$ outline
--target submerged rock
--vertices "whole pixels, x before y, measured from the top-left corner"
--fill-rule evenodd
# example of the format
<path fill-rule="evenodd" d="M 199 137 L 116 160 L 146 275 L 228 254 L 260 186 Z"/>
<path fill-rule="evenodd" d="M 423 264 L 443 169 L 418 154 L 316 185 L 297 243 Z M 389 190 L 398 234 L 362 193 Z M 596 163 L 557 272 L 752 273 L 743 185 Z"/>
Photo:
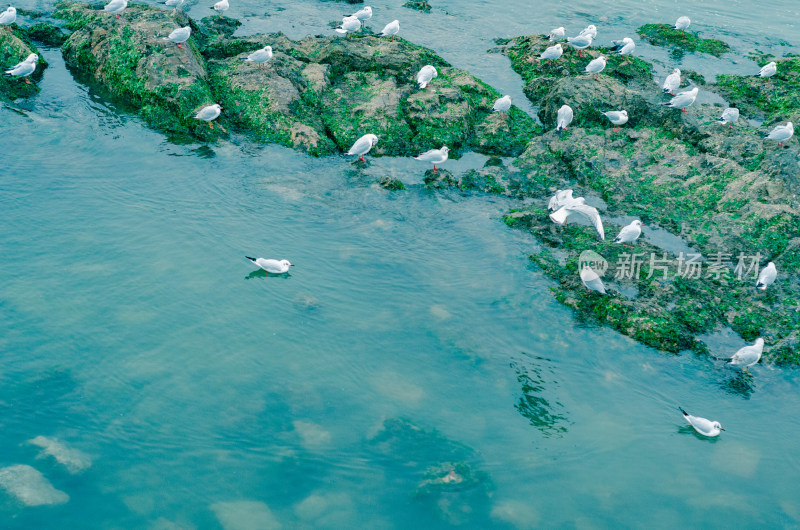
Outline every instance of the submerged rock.
<path fill-rule="evenodd" d="M 67 471 L 73 474 L 79 473 L 87 469 L 91 466 L 91 460 L 86 454 L 76 449 L 70 447 L 56 439 L 40 436 L 38 436 L 28 442 L 43 449 L 39 456 L 41 458 L 49 456 L 53 457 L 57 462 L 65 467 Z"/>
<path fill-rule="evenodd" d="M 26 506 L 37 506 L 62 504 L 68 502 L 69 496 L 65 493 L 54 488 L 50 482 L 37 470 L 27 465 L 14 465 L 0 469 L 0 486 Z"/>
<path fill-rule="evenodd" d="M 707 53 L 718 57 L 730 50 L 730 46 L 725 42 L 720 40 L 701 38 L 696 31 L 679 30 L 670 25 L 664 24 L 646 24 L 638 28 L 637 32 L 642 39 L 658 46 L 670 46 L 682 51 L 696 52 L 697 51 Z"/>
<path fill-rule="evenodd" d="M 221 502 L 213 504 L 210 508 L 215 514 L 222 528 L 226 530 L 277 530 L 283 527 L 272 511 L 265 503 L 258 501 L 243 501 Z"/>
<path fill-rule="evenodd" d="M 404 3 L 403 6 L 408 8 L 427 13 L 431 11 L 432 7 L 428 1 L 424 0 L 411 0 Z"/>

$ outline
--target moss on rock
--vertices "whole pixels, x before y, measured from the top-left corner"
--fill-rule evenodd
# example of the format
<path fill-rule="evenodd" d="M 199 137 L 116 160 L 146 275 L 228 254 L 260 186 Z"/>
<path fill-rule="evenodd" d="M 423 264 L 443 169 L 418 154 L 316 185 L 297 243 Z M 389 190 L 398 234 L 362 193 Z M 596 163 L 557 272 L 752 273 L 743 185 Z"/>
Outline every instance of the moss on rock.
<path fill-rule="evenodd" d="M 57 26 L 47 23 L 38 23 L 27 29 L 28 36 L 33 40 L 49 46 L 57 47 L 62 45 L 66 41 L 67 37 Z"/>
<path fill-rule="evenodd" d="M 682 30 L 677 30 L 673 26 L 665 24 L 646 24 L 638 28 L 637 32 L 641 38 L 657 46 L 670 46 L 683 51 L 707 53 L 718 57 L 730 50 L 730 46 L 725 42 L 720 40 L 703 38 L 699 36 L 697 32 Z"/>
<path fill-rule="evenodd" d="M 748 114 L 763 117 L 767 123 L 773 123 L 778 121 L 793 120 L 797 121 L 800 117 L 800 57 L 792 56 L 784 58 L 774 58 L 777 65 L 777 71 L 775 75 L 767 79 L 754 76 L 727 75 L 723 74 L 717 77 L 716 88 L 721 94 Z M 761 61 L 762 66 L 770 62 L 770 58 L 766 58 Z"/>
<path fill-rule="evenodd" d="M 0 101 L 12 101 L 19 98 L 31 97 L 39 92 L 38 80 L 40 81 L 47 63 L 33 44 L 19 27 L 14 24 L 11 31 L 0 31 L 0 65 L 11 67 L 25 60 L 32 52 L 40 55 L 36 70 L 29 78 L 30 83 L 26 83 L 25 79 L 12 77 L 4 74 L 0 76 Z"/>

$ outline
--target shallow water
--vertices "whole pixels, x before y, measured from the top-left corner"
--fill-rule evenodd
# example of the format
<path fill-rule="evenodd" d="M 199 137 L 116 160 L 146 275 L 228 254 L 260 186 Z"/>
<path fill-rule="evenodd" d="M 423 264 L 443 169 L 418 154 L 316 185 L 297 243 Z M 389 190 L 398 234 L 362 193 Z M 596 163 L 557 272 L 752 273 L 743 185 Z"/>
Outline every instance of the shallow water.
<path fill-rule="evenodd" d="M 0 335 L 0 468 L 11 468 L 15 486 L 0 491 L 0 517 L 3 528 L 128 528 L 405 527 L 676 526 L 795 526 L 800 524 L 796 443 L 800 430 L 797 372 L 760 364 L 746 377 L 703 357 L 663 355 L 609 330 L 584 326 L 548 292 L 552 283 L 527 262 L 537 243 L 498 220 L 513 204 L 503 199 L 426 191 L 419 186 L 424 168 L 409 159 L 378 159 L 362 174 L 342 158 L 313 159 L 280 147 L 224 142 L 211 146 L 176 146 L 73 79 L 54 50 L 44 52 L 50 64 L 37 99 L 0 108 L 2 128 Z M 560 19 L 582 28 L 593 5 L 579 1 L 560 14 L 535 5 L 536 16 L 545 27 L 532 26 L 529 3 L 509 1 L 483 25 L 489 2 L 441 2 L 430 16 L 392 7 L 387 18 L 418 21 L 404 34 L 499 87 L 521 88 L 501 56 L 484 54 L 492 37 L 546 30 Z M 744 49 L 754 41 L 774 43 L 793 31 L 782 25 L 757 33 L 733 2 L 707 2 L 697 7 Z M 268 12 L 294 4 L 306 16 L 287 34 L 326 33 L 319 26 L 349 5 L 304 1 L 271 3 Z M 607 24 L 629 30 L 659 13 L 674 19 L 675 3 L 621 3 Z M 700 439 L 684 426 L 677 406 L 722 422 L 727 431 L 717 440 Z M 446 494 L 422 482 L 446 475 L 445 462 L 460 463 L 475 479 Z M 296 265 L 288 277 L 265 277 L 243 257 L 252 254 L 289 259 Z M 247 18 L 246 31 L 278 30 L 288 11 L 277 11 L 264 22 Z M 410 189 L 387 193 L 372 182 L 382 174 L 399 177 Z M 37 507 L 14 494 L 25 485 L 42 499 L 69 500 Z M 447 164 L 453 170 L 482 165 L 483 156 L 471 155 Z M 60 442 L 51 453 L 43 452 L 40 436 Z M 478 37 L 474 53 L 464 46 L 466 31 Z M 258 11 L 252 2 L 240 4 L 243 13 Z M 723 333 L 721 345 L 736 347 Z M 636 6 L 623 20 L 624 5 Z"/>

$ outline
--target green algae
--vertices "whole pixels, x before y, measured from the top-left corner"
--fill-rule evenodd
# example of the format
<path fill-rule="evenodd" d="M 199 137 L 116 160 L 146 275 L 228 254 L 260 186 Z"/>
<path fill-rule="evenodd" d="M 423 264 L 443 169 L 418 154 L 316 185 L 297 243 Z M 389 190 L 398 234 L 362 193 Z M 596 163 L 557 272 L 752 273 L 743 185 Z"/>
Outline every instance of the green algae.
<path fill-rule="evenodd" d="M 696 32 L 676 29 L 672 26 L 664 24 L 646 24 L 637 29 L 637 32 L 642 39 L 647 41 L 656 46 L 670 46 L 683 51 L 707 53 L 718 57 L 730 50 L 730 46 L 726 42 L 719 40 L 702 38 Z"/>
<path fill-rule="evenodd" d="M 403 6 L 408 8 L 427 13 L 431 11 L 432 7 L 428 1 L 424 0 L 412 0 L 404 3 Z"/>
<path fill-rule="evenodd" d="M 66 41 L 67 37 L 58 27 L 48 23 L 38 23 L 27 29 L 28 36 L 33 40 L 49 46 L 57 47 L 62 45 Z"/>
<path fill-rule="evenodd" d="M 41 54 L 22 30 L 15 24 L 11 26 L 11 31 L 0 31 L 0 65 L 6 65 L 10 68 L 26 59 L 32 52 L 39 55 L 36 71 L 29 78 L 30 83 L 26 83 L 25 78 L 16 78 L 6 75 L 0 75 L 0 101 L 12 101 L 19 98 L 31 97 L 39 92 L 38 82 L 41 78 L 43 70 L 47 67 L 47 62 L 42 58 Z"/>
<path fill-rule="evenodd" d="M 795 118 L 800 111 L 800 57 L 793 56 L 775 60 L 778 70 L 772 78 L 764 79 L 754 76 L 746 76 L 722 74 L 717 77 L 716 86 L 721 94 L 745 112 L 756 115 L 762 115 L 768 123 Z M 761 66 L 770 62 L 766 58 L 761 61 Z"/>

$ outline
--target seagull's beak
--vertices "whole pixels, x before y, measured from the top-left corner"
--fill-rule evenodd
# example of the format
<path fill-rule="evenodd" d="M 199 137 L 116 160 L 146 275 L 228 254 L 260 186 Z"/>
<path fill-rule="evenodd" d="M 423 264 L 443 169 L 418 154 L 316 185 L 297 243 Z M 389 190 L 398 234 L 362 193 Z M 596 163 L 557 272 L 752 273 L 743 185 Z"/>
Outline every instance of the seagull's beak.
<path fill-rule="evenodd" d="M 720 430 L 725 431 L 725 429 L 721 427 L 720 426 Z"/>
<path fill-rule="evenodd" d="M 288 265 L 293 266 L 295 265 L 290 263 L 290 264 Z"/>

